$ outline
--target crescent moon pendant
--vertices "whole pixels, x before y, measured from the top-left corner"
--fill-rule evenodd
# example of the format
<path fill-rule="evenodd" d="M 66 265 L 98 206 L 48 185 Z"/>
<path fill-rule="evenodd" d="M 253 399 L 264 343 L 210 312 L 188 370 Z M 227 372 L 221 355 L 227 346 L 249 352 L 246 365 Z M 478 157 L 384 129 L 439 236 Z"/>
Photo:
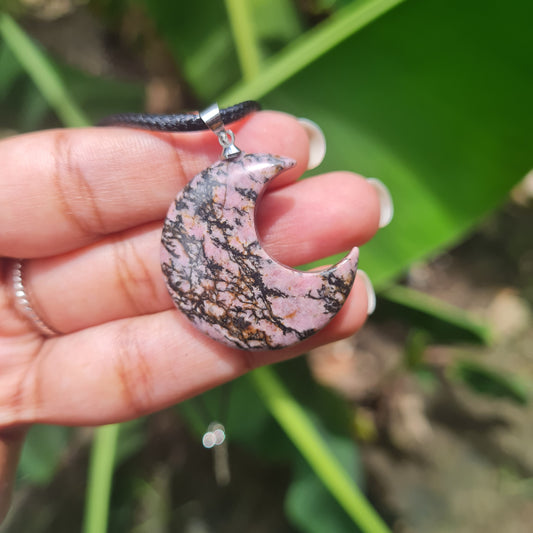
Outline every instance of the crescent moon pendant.
<path fill-rule="evenodd" d="M 355 247 L 339 264 L 319 272 L 302 272 L 283 265 L 271 258 L 261 246 L 255 226 L 256 205 L 267 184 L 280 173 L 296 163 L 292 160 L 267 154 L 241 154 L 236 157 L 219 161 L 196 176 L 178 195 L 168 212 L 162 232 L 161 264 L 167 286 L 174 303 L 200 331 L 214 339 L 232 347 L 248 350 L 280 349 L 300 342 L 323 328 L 340 311 L 355 280 L 359 250 Z"/>

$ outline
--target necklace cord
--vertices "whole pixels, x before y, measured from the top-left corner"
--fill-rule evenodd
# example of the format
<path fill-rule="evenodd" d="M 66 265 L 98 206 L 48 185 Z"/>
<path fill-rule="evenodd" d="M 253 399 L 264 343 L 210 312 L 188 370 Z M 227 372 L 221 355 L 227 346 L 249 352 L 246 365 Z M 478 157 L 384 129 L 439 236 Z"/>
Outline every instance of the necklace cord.
<path fill-rule="evenodd" d="M 176 132 L 185 132 L 200 131 L 208 129 L 207 125 L 202 119 L 198 112 L 189 112 L 191 113 L 171 114 L 124 113 L 111 115 L 102 119 L 97 125 L 100 126 L 120 126 L 141 128 L 155 131 Z M 220 110 L 220 115 L 224 124 L 229 124 L 243 118 L 253 112 L 261 109 L 260 104 L 255 101 L 246 101 Z"/>

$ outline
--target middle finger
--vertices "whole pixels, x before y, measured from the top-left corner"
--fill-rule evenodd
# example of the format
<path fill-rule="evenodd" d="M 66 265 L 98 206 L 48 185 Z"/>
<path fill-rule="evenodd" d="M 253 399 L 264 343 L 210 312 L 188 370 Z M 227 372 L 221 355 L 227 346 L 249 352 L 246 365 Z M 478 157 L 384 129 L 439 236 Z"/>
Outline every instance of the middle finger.
<path fill-rule="evenodd" d="M 164 283 L 159 262 L 161 223 L 155 222 L 110 237 L 96 244 L 54 258 L 38 259 L 25 262 L 25 281 L 35 310 L 48 326 L 62 333 L 68 333 L 113 320 L 162 311 L 173 306 Z M 292 266 L 309 262 L 367 242 L 377 230 L 379 221 L 379 199 L 374 187 L 364 179 L 347 172 L 337 172 L 298 182 L 288 187 L 267 193 L 259 206 L 257 226 L 266 250 L 281 263 Z M 328 191 L 326 203 L 323 191 Z"/>

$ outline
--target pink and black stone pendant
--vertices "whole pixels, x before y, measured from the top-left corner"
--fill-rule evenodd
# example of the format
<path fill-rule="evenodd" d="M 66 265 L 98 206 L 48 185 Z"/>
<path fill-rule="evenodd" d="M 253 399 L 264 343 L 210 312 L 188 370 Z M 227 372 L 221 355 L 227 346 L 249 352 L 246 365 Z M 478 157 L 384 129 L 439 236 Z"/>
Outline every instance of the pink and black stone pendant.
<path fill-rule="evenodd" d="M 358 249 L 354 248 L 340 263 L 321 272 L 302 272 L 285 266 L 272 259 L 261 246 L 255 226 L 256 205 L 268 183 L 280 173 L 296 164 L 293 160 L 268 154 L 242 154 L 233 143 L 233 135 L 225 130 L 219 121 L 213 126 L 218 110 L 216 104 L 201 114 L 204 121 L 218 135 L 226 157 L 200 173 L 179 193 L 167 214 L 162 233 L 161 263 L 167 286 L 175 304 L 200 331 L 216 340 L 236 348 L 248 350 L 280 349 L 302 341 L 323 328 L 340 310 L 352 287 L 357 270 Z"/>

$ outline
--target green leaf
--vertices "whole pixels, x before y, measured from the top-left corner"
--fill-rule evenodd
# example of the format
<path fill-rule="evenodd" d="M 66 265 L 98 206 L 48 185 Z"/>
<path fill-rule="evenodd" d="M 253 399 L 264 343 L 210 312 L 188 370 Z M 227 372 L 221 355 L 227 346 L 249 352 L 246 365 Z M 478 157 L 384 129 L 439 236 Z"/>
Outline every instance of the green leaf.
<path fill-rule="evenodd" d="M 473 360 L 467 359 L 459 359 L 449 368 L 447 376 L 452 379 L 461 381 L 472 390 L 480 394 L 492 397 L 506 399 L 518 404 L 523 405 L 527 404 L 529 400 L 529 388 L 524 380 L 515 375 L 492 368 Z"/>
<path fill-rule="evenodd" d="M 259 41 L 255 25 L 252 18 L 250 2 L 247 0 L 226 0 L 226 7 L 230 22 L 233 38 L 240 64 L 244 80 L 250 80 L 256 77 L 260 70 L 261 56 L 259 45 Z"/>
<path fill-rule="evenodd" d="M 23 69 L 13 54 L 3 42 L 0 42 L 0 71 L 2 74 L 0 77 L 0 100 L 5 100 L 18 80 L 23 74 Z"/>
<path fill-rule="evenodd" d="M 488 213 L 503 202 L 508 192 L 533 166 L 533 108 L 530 103 L 533 82 L 533 36 L 528 23 L 533 17 L 533 3 L 525 0 L 514 2 L 512 9 L 500 1 L 412 0 L 401 5 L 351 37 L 311 64 L 264 98 L 266 106 L 311 118 L 321 125 L 328 141 L 328 154 L 320 171 L 349 169 L 367 176 L 378 176 L 390 189 L 395 202 L 395 219 L 361 250 L 361 264 L 378 287 L 405 270 L 412 262 L 436 253 L 459 239 Z M 254 84 L 249 93 L 243 89 L 231 93 L 234 97 L 259 95 Z M 278 83 L 268 83 L 265 91 Z"/>
<path fill-rule="evenodd" d="M 254 23 L 257 31 L 264 57 L 268 57 L 282 49 L 287 44 L 292 40 L 301 35 L 303 28 L 295 3 L 290 0 L 252 0 Z"/>
<path fill-rule="evenodd" d="M 489 327 L 466 311 L 418 291 L 402 286 L 396 285 L 380 291 L 378 304 L 373 318 L 380 321 L 392 318 L 402 321 L 413 327 L 425 331 L 432 338 L 426 340 L 438 343 L 453 343 L 466 342 L 480 344 L 490 344 L 491 334 Z"/>
<path fill-rule="evenodd" d="M 55 63 L 57 69 L 66 86 L 79 107 L 83 109 L 90 124 L 95 124 L 106 115 L 124 112 L 142 112 L 144 105 L 144 87 L 142 83 L 125 82 L 117 80 L 92 76 L 71 67 Z"/>
<path fill-rule="evenodd" d="M 270 414 L 265 404 L 258 395 L 253 383 L 245 376 L 231 384 L 231 394 L 226 426 L 229 442 L 238 444 L 245 447 L 260 458 L 275 462 L 285 462 L 292 461 L 295 456 L 294 449 Z"/>
<path fill-rule="evenodd" d="M 2 75 L 0 79 L 0 103 L 1 127 L 18 131 L 26 131 L 38 129 L 49 114 L 49 107 L 47 102 L 35 85 L 29 78 L 19 62 L 3 40 L 0 44 L 0 71 Z"/>
<path fill-rule="evenodd" d="M 18 470 L 18 476 L 21 481 L 39 485 L 44 485 L 50 482 L 53 478 L 56 472 L 68 443 L 71 432 L 71 429 L 59 426 L 35 425 L 30 428 L 24 444 Z"/>
<path fill-rule="evenodd" d="M 312 375 L 309 366 L 305 357 L 290 360 L 276 366 L 277 373 L 284 384 L 291 392 L 291 394 L 300 405 L 309 412 L 313 412 L 320 422 L 329 433 L 344 437 L 350 436 L 353 431 L 353 410 L 347 403 L 345 399 L 331 389 L 318 384 Z"/>
<path fill-rule="evenodd" d="M 340 532 L 354 532 L 354 525 L 345 513 L 340 513 L 338 504 L 306 462 L 300 459 L 294 463 L 294 476 L 286 495 L 285 504 L 286 513 L 291 522 L 301 530 L 307 533 L 322 533 L 326 531 Z M 354 482 L 360 482 L 362 477 L 360 461 L 354 442 L 347 438 L 329 434 L 323 427 L 321 433 L 331 451 L 342 466 L 345 472 L 353 477 Z M 319 423 L 315 419 L 315 424 Z"/>
<path fill-rule="evenodd" d="M 17 117 L 17 124 L 22 132 L 38 129 L 40 125 L 44 124 L 50 113 L 50 108 L 47 102 L 42 96 L 34 87 L 30 87 L 29 84 L 24 84 L 19 96 L 19 101 L 21 101 L 20 110 Z"/>
<path fill-rule="evenodd" d="M 187 82 L 194 90 L 195 96 L 206 101 L 214 98 L 229 87 L 240 75 L 239 65 L 224 4 L 220 1 L 176 2 L 159 2 L 151 0 L 139 0 L 155 23 L 159 33 L 165 40 Z"/>
<path fill-rule="evenodd" d="M 407 368 L 411 370 L 417 370 L 423 367 L 423 357 L 426 349 L 429 343 L 430 337 L 427 331 L 412 328 L 410 331 L 406 341 L 404 350 L 405 354 L 404 358 Z"/>
<path fill-rule="evenodd" d="M 388 528 L 366 499 L 335 457 L 324 441 L 316 427 L 299 404 L 292 397 L 271 368 L 263 367 L 251 373 L 250 377 L 253 381 L 258 391 L 274 417 L 323 483 L 357 526 L 364 532 L 378 533 L 389 532 Z"/>
<path fill-rule="evenodd" d="M 209 423 L 216 420 L 222 422 L 226 430 L 226 438 L 230 444 L 238 444 L 262 459 L 275 462 L 283 462 L 292 461 L 295 456 L 294 449 L 272 417 L 254 388 L 253 383 L 244 375 L 235 381 L 207 392 L 199 396 L 181 403 L 178 408 L 189 424 L 199 442 Z"/>
<path fill-rule="evenodd" d="M 385 13 L 390 9 L 404 0 L 357 0 L 340 10 L 326 22 L 306 32 L 303 36 L 292 43 L 266 63 L 260 73 L 250 81 L 246 81 L 236 86 L 219 99 L 225 106 L 240 100 L 258 99 L 264 96 L 340 43 L 345 39 Z"/>
<path fill-rule="evenodd" d="M 147 438 L 146 425 L 146 418 L 144 417 L 125 422 L 124 422 L 119 425 L 119 431 L 114 460 L 114 468 L 116 469 L 120 465 L 125 462 L 140 451 L 144 447 Z"/>

